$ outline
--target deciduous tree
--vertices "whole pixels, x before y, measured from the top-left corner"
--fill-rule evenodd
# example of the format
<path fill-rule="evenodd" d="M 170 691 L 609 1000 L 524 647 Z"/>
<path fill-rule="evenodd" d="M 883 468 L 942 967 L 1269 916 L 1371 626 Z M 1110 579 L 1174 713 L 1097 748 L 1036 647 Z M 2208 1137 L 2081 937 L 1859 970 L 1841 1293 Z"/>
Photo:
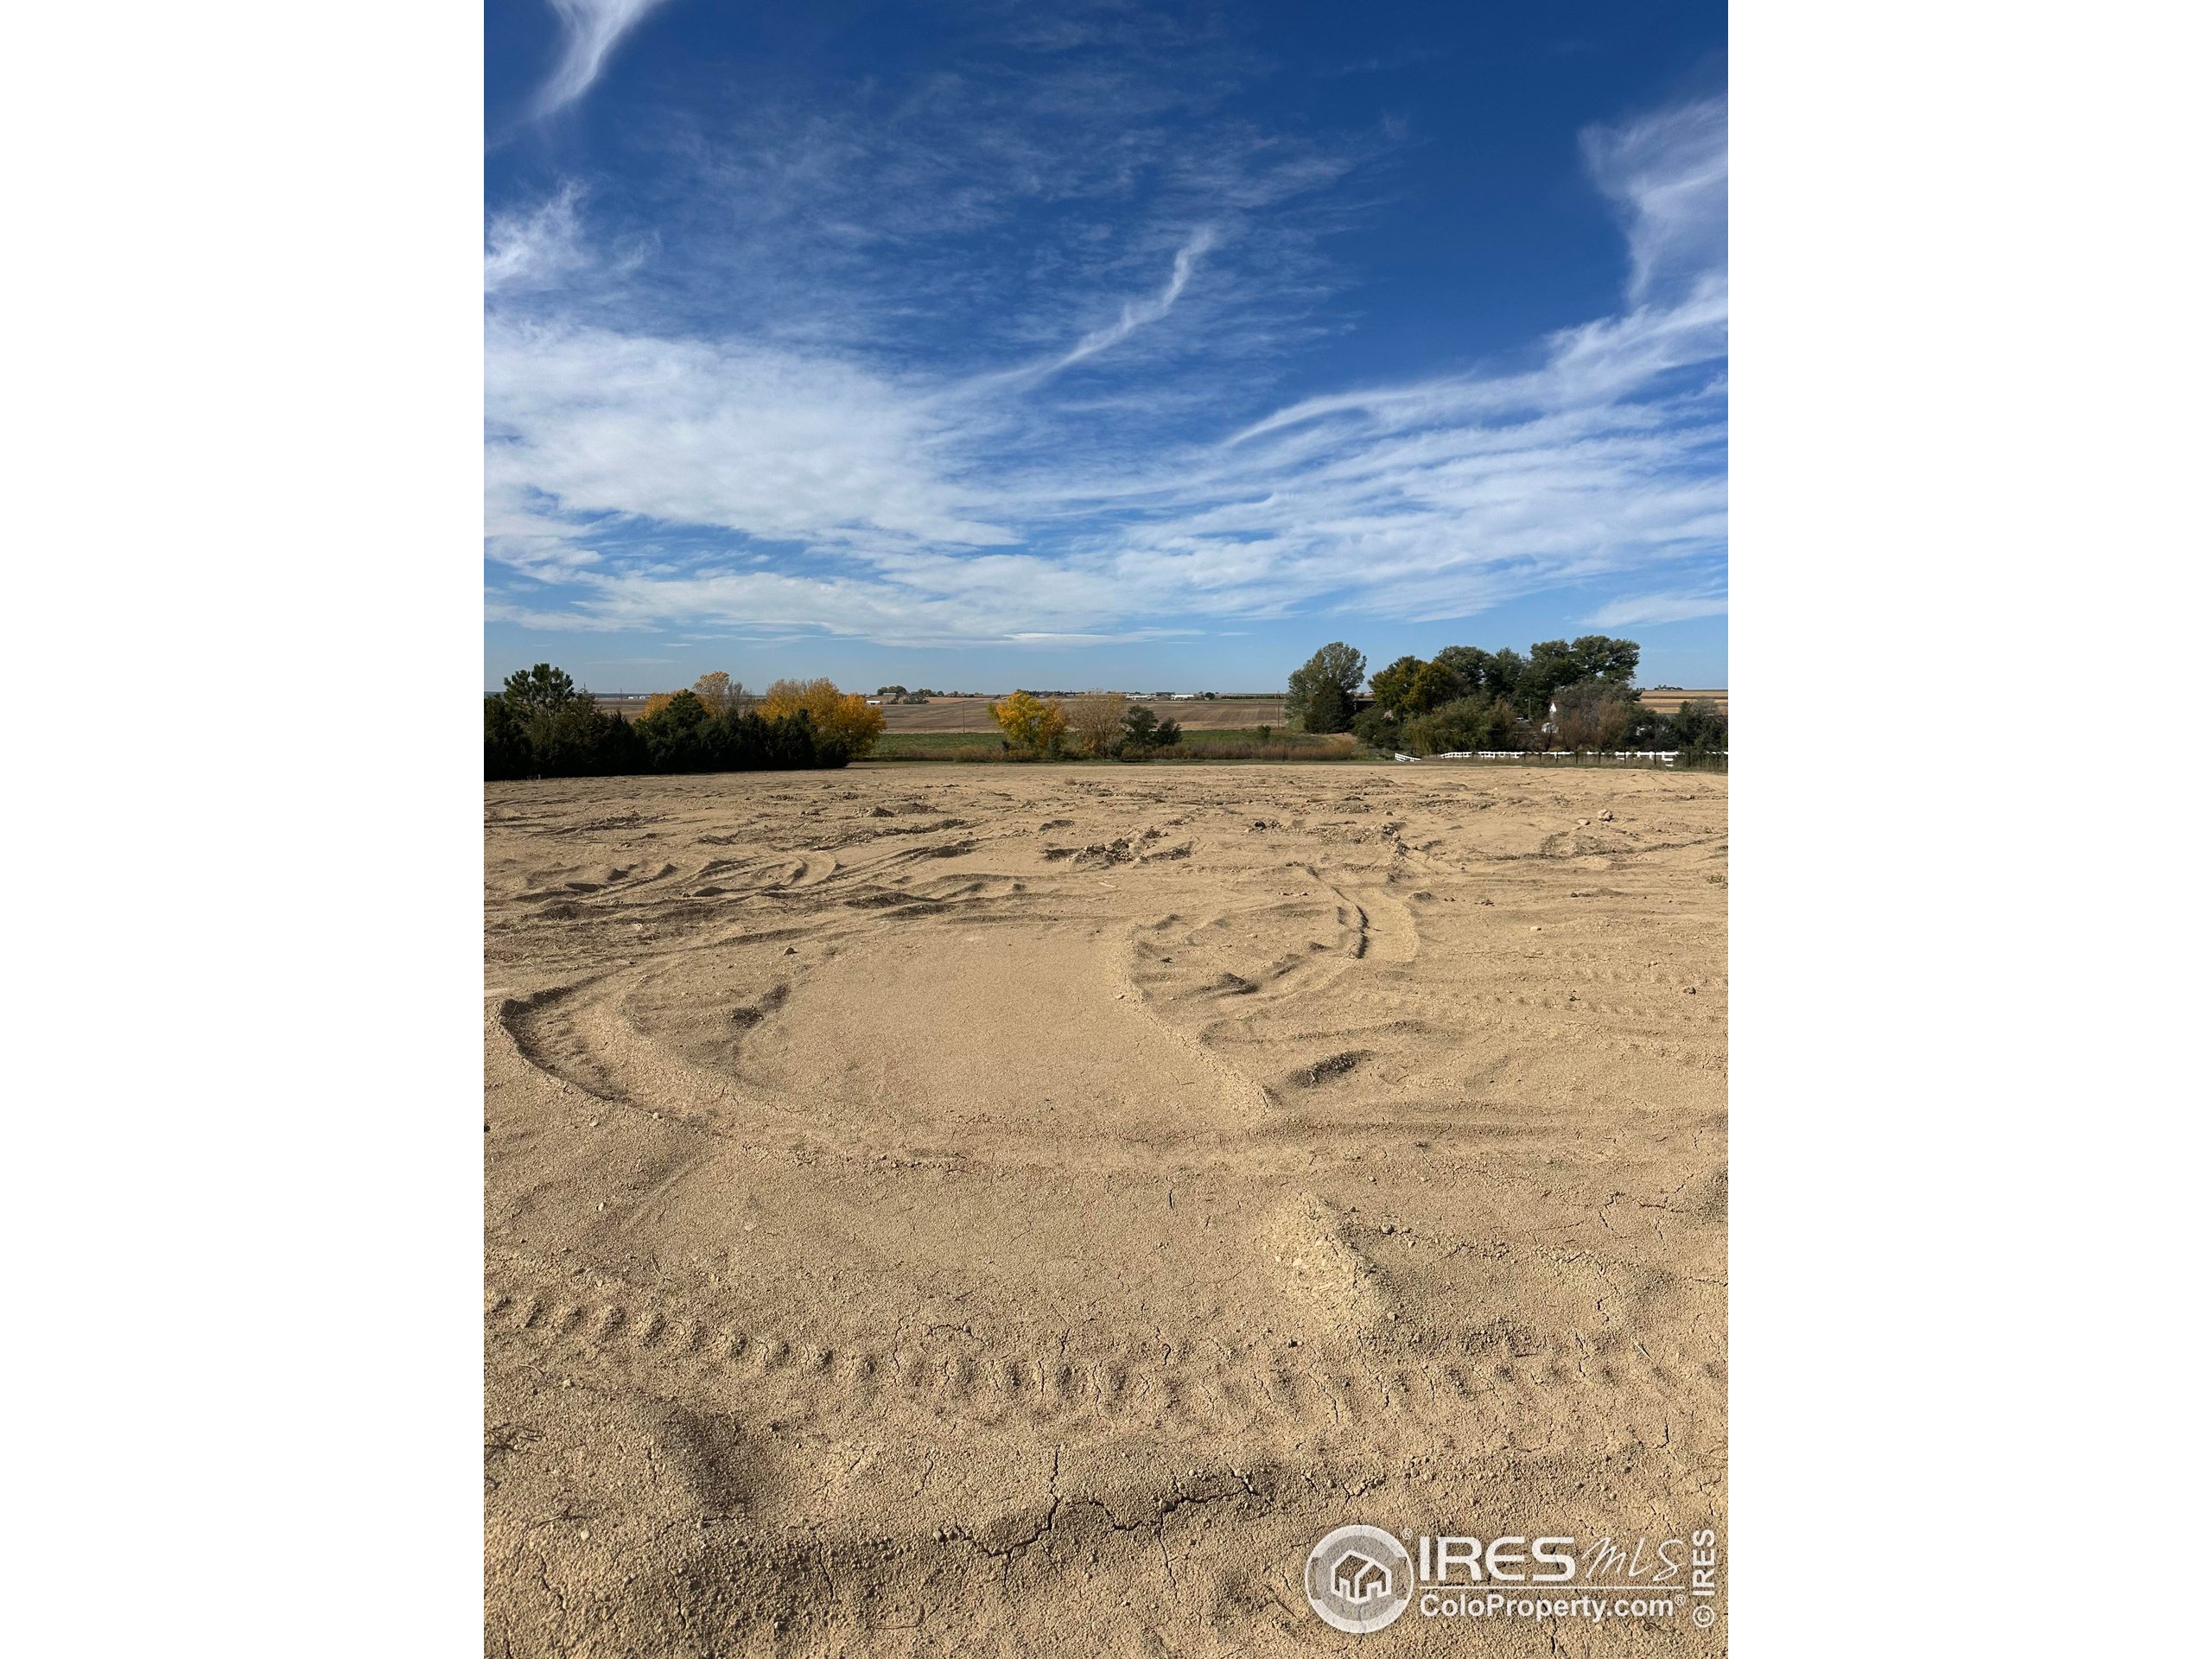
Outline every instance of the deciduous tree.
<path fill-rule="evenodd" d="M 1070 713 L 1070 731 L 1086 753 L 1101 759 L 1114 754 L 1122 740 L 1124 717 L 1130 710 L 1126 695 L 1119 693 L 1090 693 L 1076 698 Z"/>
<path fill-rule="evenodd" d="M 1422 664 L 1415 672 L 1404 696 L 1402 711 L 1418 714 L 1430 711 L 1467 695 L 1471 689 L 1460 675 L 1440 658 Z"/>
<path fill-rule="evenodd" d="M 1371 676 L 1371 688 L 1377 709 L 1385 715 L 1395 716 L 1403 712 L 1405 702 L 1418 673 L 1427 665 L 1421 658 L 1408 653 Z"/>
<path fill-rule="evenodd" d="M 1308 733 L 1343 732 L 1351 729 L 1353 700 L 1365 677 L 1365 656 L 1349 645 L 1340 641 L 1325 645 L 1290 676 L 1285 705 L 1287 717 L 1303 725 Z"/>
<path fill-rule="evenodd" d="M 1490 652 L 1469 645 L 1449 645 L 1438 650 L 1433 661 L 1456 674 L 1465 689 L 1465 695 L 1496 696 L 1501 689 L 1495 677 L 1494 668 L 1497 659 Z"/>
<path fill-rule="evenodd" d="M 810 718 L 817 733 L 842 745 L 855 759 L 868 754 L 884 729 L 884 717 L 880 708 L 871 707 L 861 694 L 844 694 L 827 677 L 802 682 L 786 679 L 772 683 L 762 700 L 760 712 L 770 721 L 804 711 Z"/>
<path fill-rule="evenodd" d="M 1001 729 L 1009 747 L 1017 753 L 1032 758 L 1058 753 L 1068 728 L 1068 715 L 1059 702 L 1039 699 L 1029 692 L 1018 690 L 988 706 L 992 717 Z"/>
<path fill-rule="evenodd" d="M 1600 635 L 1578 637 L 1572 647 L 1582 670 L 1581 677 L 1625 685 L 1632 682 L 1640 660 L 1640 647 L 1636 641 Z"/>
<path fill-rule="evenodd" d="M 693 690 L 711 715 L 719 716 L 741 712 L 746 696 L 741 682 L 734 681 L 726 671 L 715 671 L 702 675 L 695 683 Z"/>
<path fill-rule="evenodd" d="M 1623 747 L 1637 720 L 1638 698 L 1633 689 L 1617 682 L 1592 678 L 1562 687 L 1553 696 L 1554 734 L 1560 746 L 1579 752 L 1614 749 Z"/>

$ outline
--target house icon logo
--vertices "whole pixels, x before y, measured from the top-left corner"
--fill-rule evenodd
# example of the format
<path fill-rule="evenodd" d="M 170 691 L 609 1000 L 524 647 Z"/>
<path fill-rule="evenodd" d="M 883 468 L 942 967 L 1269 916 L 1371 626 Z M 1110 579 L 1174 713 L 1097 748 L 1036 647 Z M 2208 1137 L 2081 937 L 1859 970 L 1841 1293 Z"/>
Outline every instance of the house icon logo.
<path fill-rule="evenodd" d="M 1331 1571 L 1332 1588 L 1341 1597 L 1357 1605 L 1389 1593 L 1391 1578 L 1386 1567 L 1354 1550 L 1339 1558 Z"/>
<path fill-rule="evenodd" d="M 1378 1528 L 1355 1524 L 1338 1528 L 1324 1537 L 1309 1554 L 1305 1572 L 1305 1592 L 1316 1614 L 1332 1628 L 1351 1634 L 1381 1630 L 1396 1619 L 1411 1602 L 1414 1586 L 1413 1562 L 1398 1538 Z"/>

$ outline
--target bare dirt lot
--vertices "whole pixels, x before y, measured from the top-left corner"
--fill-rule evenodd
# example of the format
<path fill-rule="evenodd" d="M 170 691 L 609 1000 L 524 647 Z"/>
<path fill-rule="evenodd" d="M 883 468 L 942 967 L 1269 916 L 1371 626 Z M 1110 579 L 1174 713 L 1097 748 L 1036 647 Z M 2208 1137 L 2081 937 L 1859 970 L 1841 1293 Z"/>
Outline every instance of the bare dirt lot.
<path fill-rule="evenodd" d="M 486 1653 L 496 1655 L 1719 1654 L 1724 1632 L 1671 1616 L 1585 1621 L 1408 1617 L 1370 1637 L 1329 1630 L 1300 1592 L 1306 1551 L 1348 1521 L 1412 1533 L 1553 1535 L 1657 1546 L 1726 1522 L 1726 778 L 1629 771 L 1188 766 L 1169 768 L 956 767 L 499 784 L 486 786 Z"/>

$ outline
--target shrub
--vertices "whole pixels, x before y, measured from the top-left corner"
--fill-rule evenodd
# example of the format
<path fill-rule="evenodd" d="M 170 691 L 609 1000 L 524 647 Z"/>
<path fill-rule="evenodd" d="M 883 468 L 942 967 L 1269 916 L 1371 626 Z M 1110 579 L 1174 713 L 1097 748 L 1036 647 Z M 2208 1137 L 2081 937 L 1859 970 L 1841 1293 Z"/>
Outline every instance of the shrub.
<path fill-rule="evenodd" d="M 1372 748 L 1395 752 L 1400 746 L 1399 721 L 1389 713 L 1378 705 L 1363 711 L 1353 721 L 1352 731 L 1360 743 Z"/>
<path fill-rule="evenodd" d="M 526 729 L 502 696 L 493 694 L 485 697 L 485 777 L 488 779 L 510 779 L 531 775 L 531 753 Z"/>
<path fill-rule="evenodd" d="M 675 693 L 663 710 L 640 719 L 636 728 L 652 771 L 675 772 L 836 767 L 846 764 L 851 754 L 838 737 L 817 732 L 804 709 L 770 719 L 755 711 L 714 715 L 694 691 Z"/>
<path fill-rule="evenodd" d="M 665 772 L 692 772 L 715 769 L 715 747 L 710 731 L 715 719 L 696 691 L 685 690 L 672 694 L 640 717 L 636 728 L 653 770 Z"/>
<path fill-rule="evenodd" d="M 1452 723 L 1452 717 L 1440 710 L 1432 714 L 1409 716 L 1399 723 L 1398 741 L 1405 752 L 1422 755 L 1453 752 L 1463 747 L 1461 734 Z"/>
<path fill-rule="evenodd" d="M 1522 721 L 1513 705 L 1503 697 L 1468 696 L 1452 701 L 1429 713 L 1401 722 L 1400 737 L 1407 751 L 1422 754 L 1523 749 L 1541 742 L 1533 728 Z"/>
<path fill-rule="evenodd" d="M 1172 718 L 1163 721 L 1149 709 L 1141 706 L 1129 709 L 1123 717 L 1120 751 L 1125 759 L 1145 759 L 1159 749 L 1175 747 L 1181 741 L 1182 733 L 1178 722 Z"/>
<path fill-rule="evenodd" d="M 1686 701 L 1677 711 L 1672 721 L 1674 741 L 1685 760 L 1696 763 L 1725 754 L 1727 748 L 1727 717 L 1713 700 L 1700 698 Z"/>
<path fill-rule="evenodd" d="M 530 737 L 536 772 L 542 776 L 607 776 L 639 769 L 642 755 L 633 728 L 618 714 L 602 710 L 590 698 L 580 698 L 555 711 L 537 716 L 531 724 Z"/>

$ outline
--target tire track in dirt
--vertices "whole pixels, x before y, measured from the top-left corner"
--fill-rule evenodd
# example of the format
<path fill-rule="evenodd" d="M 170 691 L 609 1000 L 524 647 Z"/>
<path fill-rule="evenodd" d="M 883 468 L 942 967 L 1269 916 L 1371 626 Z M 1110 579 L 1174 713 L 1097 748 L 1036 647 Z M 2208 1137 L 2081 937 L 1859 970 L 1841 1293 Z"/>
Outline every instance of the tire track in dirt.
<path fill-rule="evenodd" d="M 1703 878 L 1726 855 L 1714 788 L 1695 780 L 1580 779 L 1201 767 L 949 770 L 496 787 L 487 792 L 487 982 L 486 1057 L 488 1599 L 495 1651 L 865 1651 L 1042 1650 L 1058 1626 L 1020 1626 L 1020 1607 L 1078 1611 L 1084 1651 L 1137 1650 L 1142 1632 L 1109 1610 L 1139 1576 L 1176 1632 L 1219 1651 L 1289 1652 L 1312 1632 L 1305 1616 L 1255 1602 L 1338 1514 L 1446 1512 L 1468 1492 L 1612 1525 L 1725 1506 L 1725 903 Z M 957 1608 L 965 1628 L 916 1634 L 931 1609 Z M 629 891 L 564 886 L 652 873 Z"/>
<path fill-rule="evenodd" d="M 757 1323 L 624 1286 L 583 1287 L 515 1261 L 493 1260 L 486 1276 L 486 1339 L 542 1376 L 641 1389 L 672 1403 L 765 1413 L 778 1422 L 820 1425 L 880 1417 L 889 1406 L 922 1407 L 939 1423 L 977 1433 L 1027 1427 L 1067 1442 L 1145 1431 L 1179 1438 L 1322 1431 L 1388 1421 L 1395 1438 L 1489 1444 L 1556 1433 L 1597 1414 L 1623 1426 L 1683 1421 L 1692 1412 L 1680 1371 L 1650 1360 L 1576 1370 L 1574 1345 L 1516 1351 L 1507 1332 L 1487 1333 L 1478 1350 L 1440 1361 L 1354 1351 L 1325 1357 L 1287 1349 L 1207 1363 L 1187 1355 L 1157 1360 L 1122 1352 L 1069 1358 L 1041 1343 L 1003 1345 L 976 1338 L 887 1346 L 833 1330 Z"/>

